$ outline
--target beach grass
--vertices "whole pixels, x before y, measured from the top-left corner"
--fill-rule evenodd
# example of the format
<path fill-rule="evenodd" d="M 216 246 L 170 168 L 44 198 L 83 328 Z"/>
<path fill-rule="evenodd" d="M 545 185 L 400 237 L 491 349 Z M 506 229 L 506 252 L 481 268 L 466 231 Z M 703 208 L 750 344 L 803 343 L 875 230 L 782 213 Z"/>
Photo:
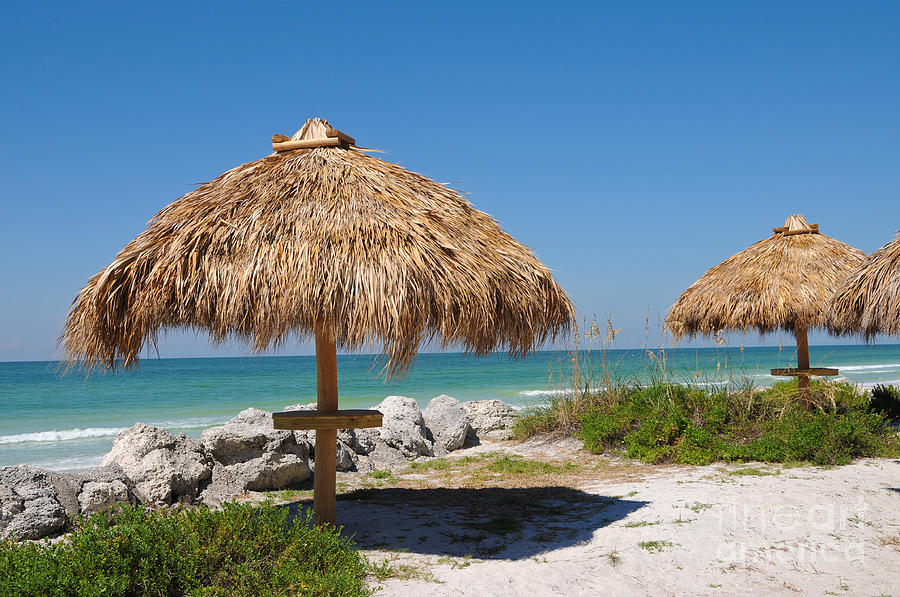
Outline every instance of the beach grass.
<path fill-rule="evenodd" d="M 102 514 L 78 520 L 74 531 L 59 542 L 0 542 L 0 594 L 7 596 L 44 595 L 203 595 L 285 595 L 351 597 L 367 595 L 371 592 L 364 584 L 368 564 L 349 542 L 330 527 L 313 526 L 306 512 L 292 519 L 287 509 L 267 505 L 257 506 L 227 504 L 220 511 L 201 506 L 158 511 L 128 506 L 109 516 Z"/>
<path fill-rule="evenodd" d="M 641 378 L 623 376 L 611 350 L 618 330 L 609 318 L 604 326 L 595 319 L 584 330 L 576 326 L 571 349 L 567 353 L 568 370 L 560 366 L 558 381 L 564 390 L 554 395 L 547 404 L 525 410 L 513 428 L 515 438 L 521 440 L 536 436 L 577 436 L 592 453 L 616 453 L 645 462 L 705 465 L 716 461 L 830 465 L 845 464 L 860 457 L 900 457 L 900 437 L 891 423 L 900 418 L 900 387 L 878 385 L 870 392 L 843 381 L 812 380 L 810 401 L 801 398 L 797 379 L 759 389 L 743 370 L 743 360 L 732 361 L 725 338 L 717 334 L 715 347 L 724 349 L 717 363 L 717 376 L 705 378 L 701 369 L 687 379 L 672 366 L 666 349 L 644 350 L 645 367 Z"/>
<path fill-rule="evenodd" d="M 716 461 L 802 463 L 821 465 L 845 464 L 859 457 L 900 457 L 900 439 L 890 425 L 895 398 L 885 389 L 878 400 L 851 384 L 841 382 L 813 381 L 811 410 L 799 399 L 796 381 L 778 383 L 764 390 L 743 385 L 729 387 L 705 387 L 688 383 L 672 383 L 657 377 L 649 386 L 633 383 L 615 383 L 584 391 L 556 396 L 549 404 L 526 411 L 513 429 L 518 439 L 544 434 L 575 435 L 581 438 L 586 448 L 595 453 L 614 452 L 649 463 L 674 463 L 704 465 Z"/>

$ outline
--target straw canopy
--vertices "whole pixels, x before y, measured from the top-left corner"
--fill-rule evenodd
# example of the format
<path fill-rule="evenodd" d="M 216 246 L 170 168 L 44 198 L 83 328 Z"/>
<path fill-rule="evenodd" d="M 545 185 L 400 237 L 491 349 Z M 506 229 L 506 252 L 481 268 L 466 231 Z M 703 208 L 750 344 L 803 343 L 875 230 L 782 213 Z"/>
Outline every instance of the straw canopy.
<path fill-rule="evenodd" d="M 427 178 L 371 156 L 354 146 L 355 140 L 319 119 L 311 119 L 290 139 L 280 134 L 272 138 L 276 153 L 235 168 L 183 196 L 157 214 L 143 231 L 80 291 L 68 313 L 61 341 L 71 360 L 89 367 L 133 367 L 143 347 L 155 345 L 159 332 L 176 327 L 203 329 L 218 343 L 233 337 L 246 340 L 255 352 L 279 346 L 293 334 L 306 339 L 327 325 L 338 347 L 350 350 L 377 345 L 387 357 L 389 374 L 400 373 L 409 366 L 420 343 L 433 340 L 481 355 L 501 348 L 519 356 L 568 328 L 575 312 L 570 300 L 530 249 L 515 241 L 489 215 L 477 210 L 457 192 Z"/>
<path fill-rule="evenodd" d="M 828 302 L 835 290 L 866 257 L 862 251 L 820 233 L 817 225 L 809 225 L 802 215 L 791 215 L 783 227 L 775 228 L 771 237 L 756 243 L 709 270 L 680 296 L 667 315 L 666 326 L 678 340 L 685 335 L 710 335 L 724 329 L 742 331 L 754 329 L 764 333 L 780 329 L 794 332 L 824 326 Z"/>
<path fill-rule="evenodd" d="M 837 334 L 863 334 L 867 340 L 878 334 L 900 335 L 900 232 L 894 240 L 873 253 L 860 267 L 853 271 L 832 299 L 827 323 L 830 330 Z"/>

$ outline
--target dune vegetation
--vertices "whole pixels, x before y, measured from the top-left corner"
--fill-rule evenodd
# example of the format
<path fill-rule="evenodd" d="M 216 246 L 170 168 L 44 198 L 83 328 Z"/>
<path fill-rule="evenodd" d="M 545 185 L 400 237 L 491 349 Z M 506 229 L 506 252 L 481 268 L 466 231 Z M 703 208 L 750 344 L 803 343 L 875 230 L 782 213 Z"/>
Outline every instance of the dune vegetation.
<path fill-rule="evenodd" d="M 583 382 L 572 391 L 556 395 L 547 405 L 527 410 L 513 429 L 518 440 L 541 434 L 578 436 L 593 453 L 615 452 L 650 463 L 668 462 L 700 465 L 718 461 L 748 461 L 821 464 L 844 464 L 861 457 L 900 457 L 900 437 L 890 423 L 900 415 L 900 389 L 881 385 L 870 392 L 844 382 L 813 381 L 811 403 L 800 399 L 797 380 L 778 383 L 763 389 L 741 381 L 717 385 L 702 385 L 684 381 L 674 382 L 666 373 L 664 359 L 656 359 L 649 383 L 618 379 L 608 371 L 592 378 L 601 380 L 593 385 L 585 371 L 572 373 Z"/>
<path fill-rule="evenodd" d="M 331 527 L 312 526 L 308 513 L 291 519 L 287 508 L 228 504 L 219 511 L 203 506 L 156 510 L 128 506 L 111 515 L 99 514 L 80 520 L 74 531 L 58 542 L 0 542 L 0 594 L 7 596 L 56 595 L 142 595 L 155 596 L 180 595 L 212 596 L 227 595 L 356 597 L 370 594 L 364 583 L 367 561 Z"/>

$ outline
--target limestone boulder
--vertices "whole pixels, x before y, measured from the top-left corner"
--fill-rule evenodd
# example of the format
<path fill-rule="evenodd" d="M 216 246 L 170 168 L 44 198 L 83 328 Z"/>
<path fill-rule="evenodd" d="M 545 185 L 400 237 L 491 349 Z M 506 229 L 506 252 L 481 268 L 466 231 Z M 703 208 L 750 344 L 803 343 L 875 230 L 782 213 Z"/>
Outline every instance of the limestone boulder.
<path fill-rule="evenodd" d="M 132 497 L 127 484 L 121 480 L 115 479 L 107 481 L 88 481 L 81 485 L 77 498 L 81 515 L 90 515 L 97 512 L 113 510 L 123 504 L 132 503 Z"/>
<path fill-rule="evenodd" d="M 515 408 L 499 400 L 486 400 L 480 401 L 464 402 L 463 406 L 468 416 L 469 429 L 468 439 L 475 442 L 490 441 L 500 441 L 512 438 L 512 429 L 518 414 Z"/>
<path fill-rule="evenodd" d="M 246 462 L 260 457 L 267 453 L 292 454 L 304 460 L 309 454 L 309 442 L 297 437 L 292 430 L 275 430 L 271 412 L 254 408 L 247 408 L 224 425 L 207 429 L 201 434 L 201 441 L 216 461 L 226 465 Z"/>
<path fill-rule="evenodd" d="M 390 447 L 397 449 L 405 458 L 413 459 L 419 456 L 433 456 L 433 442 L 429 437 L 422 414 L 417 403 L 413 398 L 401 396 L 388 396 L 375 409 L 383 413 L 383 425 L 380 429 L 380 440 Z"/>
<path fill-rule="evenodd" d="M 430 401 L 422 414 L 425 425 L 430 432 L 434 442 L 435 451 L 439 453 L 447 452 L 459 449 L 464 445 L 469 427 L 468 414 L 461 401 L 446 395 L 440 395 Z"/>
<path fill-rule="evenodd" d="M 216 461 L 211 484 L 200 497 L 205 503 L 214 504 L 237 497 L 248 491 L 265 491 L 297 486 L 310 476 L 309 460 L 311 445 L 305 437 L 296 435 L 292 430 L 275 430 L 271 412 L 249 407 L 223 425 L 205 430 L 201 436 L 201 441 Z"/>
<path fill-rule="evenodd" d="M 199 441 L 181 434 L 176 436 L 161 428 L 140 423 L 119 433 L 114 440 L 112 449 L 103 459 L 102 466 L 118 466 L 133 484 L 133 491 L 138 500 L 149 505 L 166 505 L 176 503 L 190 503 L 194 501 L 202 489 L 210 480 L 214 462 L 207 448 Z"/>
<path fill-rule="evenodd" d="M 65 509 L 59 501 L 57 491 L 50 479 L 48 472 L 28 466 L 21 466 L 0 468 L 0 537 L 8 537 L 16 539 L 38 539 L 57 534 L 63 531 L 68 522 Z"/>
<path fill-rule="evenodd" d="M 310 466 L 307 458 L 302 458 L 294 454 L 288 453 L 267 452 L 258 458 L 236 465 L 237 470 L 247 490 L 256 491 L 263 491 L 280 489 L 299 485 L 310 477 Z"/>

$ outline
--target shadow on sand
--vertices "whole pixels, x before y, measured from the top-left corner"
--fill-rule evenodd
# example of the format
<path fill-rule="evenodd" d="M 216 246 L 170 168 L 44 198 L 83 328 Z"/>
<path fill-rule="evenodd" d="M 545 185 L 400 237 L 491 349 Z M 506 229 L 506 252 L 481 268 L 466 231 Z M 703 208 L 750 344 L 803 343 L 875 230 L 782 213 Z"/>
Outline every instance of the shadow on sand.
<path fill-rule="evenodd" d="M 590 541 L 595 530 L 621 519 L 648 502 L 596 495 L 563 486 L 522 488 L 443 488 L 411 489 L 393 488 L 357 490 L 338 496 L 337 517 L 345 535 L 352 536 L 359 549 L 395 550 L 454 557 L 471 556 L 482 559 L 523 559 L 546 552 Z M 292 503 L 291 508 L 311 507 L 311 501 Z"/>

